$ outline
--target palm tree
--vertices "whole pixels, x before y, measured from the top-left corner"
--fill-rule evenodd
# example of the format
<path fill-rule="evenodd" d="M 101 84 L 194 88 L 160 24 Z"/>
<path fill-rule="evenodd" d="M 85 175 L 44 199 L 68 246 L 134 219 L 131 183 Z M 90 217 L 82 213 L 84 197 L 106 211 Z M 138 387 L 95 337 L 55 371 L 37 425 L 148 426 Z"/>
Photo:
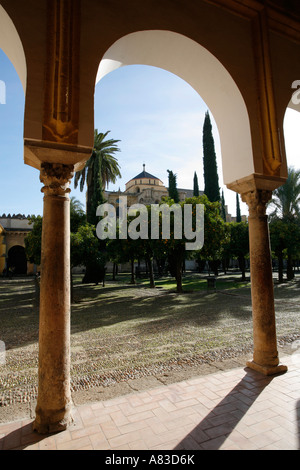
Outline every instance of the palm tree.
<path fill-rule="evenodd" d="M 89 218 L 89 214 L 95 210 L 90 207 L 102 203 L 103 201 L 103 192 L 110 182 L 115 183 L 117 178 L 121 177 L 120 168 L 114 153 L 120 150 L 119 149 L 116 144 L 120 141 L 112 139 L 105 140 L 110 131 L 103 133 L 98 133 L 97 128 L 94 132 L 94 147 L 91 155 L 84 168 L 80 171 L 76 172 L 74 180 L 74 186 L 76 190 L 78 183 L 81 192 L 87 184 L 87 196 L 86 203 L 88 220 Z"/>
<path fill-rule="evenodd" d="M 70 199 L 70 212 L 74 212 L 83 213 L 84 211 L 82 202 L 77 199 L 73 196 Z"/>
<path fill-rule="evenodd" d="M 288 170 L 288 177 L 284 185 L 276 189 L 273 193 L 273 198 L 271 202 L 274 208 L 274 212 L 269 215 L 278 217 L 282 219 L 288 219 L 300 216 L 300 170 L 295 170 L 292 166 Z"/>
<path fill-rule="evenodd" d="M 74 196 L 70 198 L 70 223 L 71 231 L 72 233 L 76 233 L 78 231 L 79 227 L 85 223 L 86 223 L 86 215 L 83 208 L 84 207 L 82 203 L 77 199 Z"/>
<path fill-rule="evenodd" d="M 295 170 L 292 166 L 288 170 L 288 177 L 285 184 L 274 191 L 272 200 L 270 204 L 275 209 L 270 215 L 272 225 L 272 221 L 276 227 L 276 221 L 285 225 L 287 229 L 285 239 L 281 243 L 281 248 L 280 256 L 278 257 L 280 266 L 279 273 L 279 279 L 282 280 L 283 249 L 287 248 L 287 279 L 290 280 L 294 278 L 292 257 L 298 249 L 297 236 L 290 237 L 291 233 L 298 234 L 298 229 L 300 217 L 300 170 Z"/>

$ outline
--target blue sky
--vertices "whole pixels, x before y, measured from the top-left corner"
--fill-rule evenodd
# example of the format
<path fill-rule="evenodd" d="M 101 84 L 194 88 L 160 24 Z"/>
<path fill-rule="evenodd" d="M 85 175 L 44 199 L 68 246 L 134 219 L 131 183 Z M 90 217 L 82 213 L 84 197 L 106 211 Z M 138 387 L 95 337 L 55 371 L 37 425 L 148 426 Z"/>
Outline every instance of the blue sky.
<path fill-rule="evenodd" d="M 198 172 L 199 188 L 203 190 L 202 131 L 205 113 L 208 108 L 199 95 L 185 82 L 173 74 L 157 68 L 144 66 L 128 66 L 119 69 L 105 76 L 96 86 L 95 99 L 95 128 L 102 132 L 111 131 L 109 136 L 120 141 L 117 157 L 121 168 L 122 178 L 114 185 L 109 186 L 108 190 L 124 190 L 126 182 L 140 172 L 144 162 L 147 171 L 158 177 L 167 185 L 167 169 L 177 174 L 178 188 L 192 188 L 194 171 Z M 0 104 L 0 216 L 4 213 L 42 214 L 43 198 L 38 171 L 23 163 L 23 131 L 24 93 L 16 71 L 4 53 L 0 49 L 0 80 L 6 84 L 5 104 Z M 297 138 L 300 121 L 300 113 L 289 111 L 286 118 L 286 142 L 289 165 L 300 168 L 300 150 Z M 235 193 L 226 189 L 223 184 L 220 145 L 217 128 L 211 115 L 218 165 L 220 187 L 224 189 L 225 199 L 231 213 L 235 216 Z M 72 195 L 84 203 L 85 195 L 75 188 L 71 182 Z M 247 214 L 247 207 L 242 203 L 242 213 Z"/>

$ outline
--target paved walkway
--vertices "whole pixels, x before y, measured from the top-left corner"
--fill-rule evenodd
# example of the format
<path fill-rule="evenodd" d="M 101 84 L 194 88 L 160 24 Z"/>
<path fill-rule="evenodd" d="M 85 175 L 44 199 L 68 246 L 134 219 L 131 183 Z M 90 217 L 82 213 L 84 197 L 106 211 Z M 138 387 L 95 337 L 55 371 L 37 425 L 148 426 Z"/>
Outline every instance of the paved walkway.
<path fill-rule="evenodd" d="M 41 436 L 31 431 L 32 420 L 26 420 L 0 425 L 0 450 L 17 449 L 46 450 L 168 450 L 259 450 L 300 450 L 300 367 L 292 355 L 281 360 L 290 367 L 286 374 L 273 377 L 265 377 L 249 369 L 240 368 L 194 378 L 182 382 L 116 398 L 108 401 L 78 406 L 74 410 L 74 424 L 67 430 L 56 434 Z"/>

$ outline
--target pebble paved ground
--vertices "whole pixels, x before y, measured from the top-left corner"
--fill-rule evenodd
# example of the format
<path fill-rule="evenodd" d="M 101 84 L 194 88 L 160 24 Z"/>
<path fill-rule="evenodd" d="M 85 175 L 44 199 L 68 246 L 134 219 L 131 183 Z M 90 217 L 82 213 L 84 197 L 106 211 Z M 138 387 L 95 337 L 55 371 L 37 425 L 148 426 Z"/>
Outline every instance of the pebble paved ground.
<path fill-rule="evenodd" d="M 107 399 L 157 384 L 167 384 L 183 380 L 194 375 L 201 375 L 244 365 L 252 354 L 252 335 L 251 302 L 249 289 L 212 293 L 202 292 L 179 296 L 159 289 L 155 290 L 123 287 L 116 296 L 115 286 L 108 286 L 104 289 L 87 286 L 83 288 L 84 296 L 72 306 L 72 393 L 75 403 L 80 404 L 100 399 Z M 5 365 L 0 366 L 0 423 L 8 421 L 12 417 L 33 417 L 37 394 L 38 336 L 38 318 L 34 282 L 27 279 L 21 281 L 0 282 L 0 307 L 1 335 L 7 347 Z M 299 329 L 299 287 L 299 282 L 283 286 L 278 290 L 277 307 L 280 354 L 294 354 L 300 338 Z M 125 310 L 126 318 L 121 316 Z"/>

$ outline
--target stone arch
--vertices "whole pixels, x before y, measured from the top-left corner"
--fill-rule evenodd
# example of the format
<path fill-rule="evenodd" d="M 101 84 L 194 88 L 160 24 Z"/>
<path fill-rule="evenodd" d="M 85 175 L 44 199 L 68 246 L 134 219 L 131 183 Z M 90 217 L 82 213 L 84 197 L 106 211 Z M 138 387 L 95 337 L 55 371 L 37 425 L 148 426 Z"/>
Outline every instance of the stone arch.
<path fill-rule="evenodd" d="M 16 28 L 13 22 L 7 13 L 0 4 L 0 47 L 4 52 L 10 60 L 15 68 L 23 87 L 24 93 L 26 92 L 27 78 L 27 71 L 26 60 L 23 46 L 20 38 Z"/>
<path fill-rule="evenodd" d="M 224 184 L 229 184 L 254 173 L 254 167 L 250 126 L 249 118 L 246 105 L 242 95 L 237 85 L 227 70 L 213 54 L 193 40 L 181 34 L 169 31 L 159 30 L 137 31 L 122 37 L 118 40 L 107 50 L 102 59 L 99 67 L 96 82 L 97 83 L 107 74 L 122 66 L 137 64 L 159 67 L 177 75 L 191 85 L 199 94 L 207 104 L 212 113 L 217 124 L 220 136 L 222 155 Z"/>

